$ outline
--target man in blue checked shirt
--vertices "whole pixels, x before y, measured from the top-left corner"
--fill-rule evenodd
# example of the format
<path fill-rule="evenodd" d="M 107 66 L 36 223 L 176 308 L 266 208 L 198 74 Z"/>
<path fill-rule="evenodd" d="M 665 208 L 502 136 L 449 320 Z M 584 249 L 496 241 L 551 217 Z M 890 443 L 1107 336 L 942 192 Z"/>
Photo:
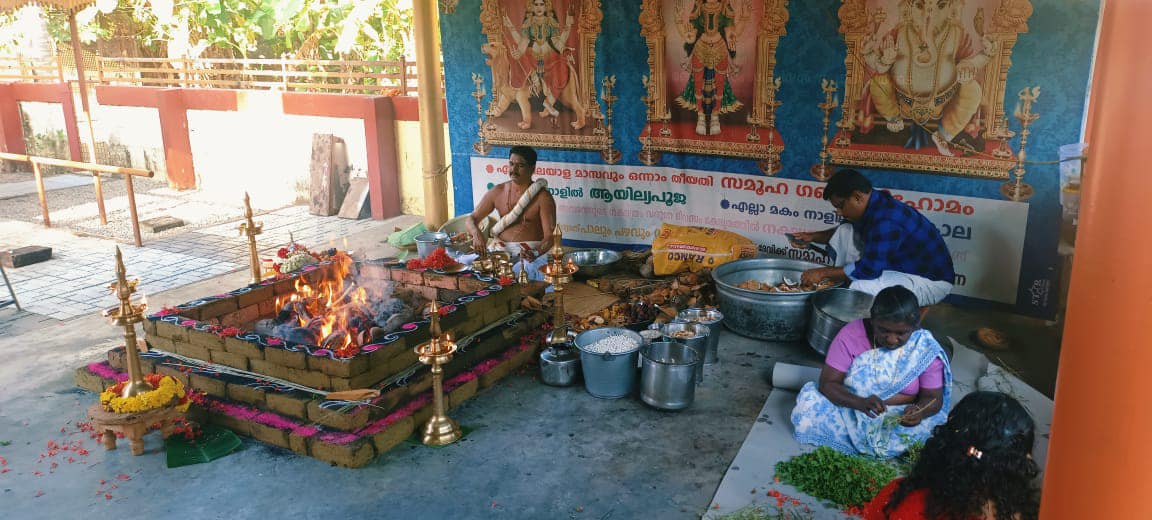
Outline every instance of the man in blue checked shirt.
<path fill-rule="evenodd" d="M 950 253 L 936 226 L 915 209 L 894 198 L 886 191 L 874 190 L 870 181 L 856 170 L 840 170 L 828 181 L 823 196 L 848 223 L 822 231 L 796 233 L 788 238 L 794 247 L 805 248 L 811 243 L 829 243 L 834 265 L 804 271 L 801 283 L 812 284 L 825 279 L 849 280 L 851 288 L 875 295 L 885 287 L 901 285 L 913 291 L 922 307 L 936 304 L 951 292 L 955 275 Z"/>

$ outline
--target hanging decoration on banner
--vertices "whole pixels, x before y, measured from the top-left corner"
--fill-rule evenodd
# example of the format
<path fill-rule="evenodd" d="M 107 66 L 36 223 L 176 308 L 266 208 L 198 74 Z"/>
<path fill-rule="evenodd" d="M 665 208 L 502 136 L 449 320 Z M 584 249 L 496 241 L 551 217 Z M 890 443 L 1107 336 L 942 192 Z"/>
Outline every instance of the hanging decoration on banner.
<path fill-rule="evenodd" d="M 491 77 L 491 101 L 480 122 L 474 151 L 486 154 L 489 144 L 606 151 L 611 149 L 611 136 L 607 133 L 594 78 L 596 58 L 595 48 L 603 16 L 599 0 L 482 0 L 480 20 L 487 42 L 481 45 Z M 475 98 L 482 92 L 482 83 L 477 83 Z"/>
<path fill-rule="evenodd" d="M 787 0 L 643 0 L 639 24 L 648 48 L 649 73 L 645 82 L 647 121 L 641 133 L 642 162 L 655 165 L 660 159 L 659 151 L 757 159 L 762 171 L 770 175 L 778 171 L 779 159 L 784 143 L 775 124 L 776 96 L 781 82 L 774 75 L 776 47 L 788 21 Z"/>
<path fill-rule="evenodd" d="M 1018 93 L 1019 100 L 1014 111 L 1014 116 L 1020 123 L 1021 128 L 1019 149 L 1016 156 L 1016 165 L 1013 171 L 1015 180 L 1004 183 L 1001 187 L 1001 193 L 1007 198 L 1014 201 L 1025 200 L 1031 197 L 1034 193 L 1033 187 L 1022 180 L 1025 174 L 1026 148 L 1031 125 L 1040 115 L 1031 111 L 1033 102 L 1037 99 L 1040 93 L 1039 87 L 1026 87 Z"/>
<path fill-rule="evenodd" d="M 539 162 L 535 175 L 548 180 L 548 190 L 556 201 L 557 219 L 566 239 L 615 246 L 651 246 L 663 224 L 713 228 L 738 234 L 751 240 L 759 256 L 776 256 L 826 263 L 831 260 L 820 251 L 792 248 L 784 234 L 833 228 L 842 221 L 832 206 L 822 198 L 825 183 L 727 173 L 645 166 Z M 891 189 L 892 195 L 919 210 L 938 227 L 950 250 L 957 275 L 953 294 L 1012 304 L 1016 303 L 1028 209 L 1027 203 Z M 473 156 L 471 174 L 473 193 L 481 193 L 507 178 L 507 161 Z"/>
<path fill-rule="evenodd" d="M 827 79 L 822 79 L 821 86 L 824 96 L 824 101 L 818 105 L 823 113 L 823 129 L 821 137 L 821 149 L 819 155 L 820 160 L 818 164 L 813 165 L 810 170 L 812 177 L 820 181 L 827 181 L 832 175 L 834 171 L 828 163 L 828 146 L 829 142 L 828 135 L 828 131 L 830 120 L 830 113 L 838 105 L 835 96 L 837 90 L 837 86 L 835 82 Z"/>
<path fill-rule="evenodd" d="M 604 77 L 601 83 L 603 88 L 600 98 L 605 102 L 604 133 L 606 140 L 605 147 L 600 154 L 605 163 L 612 164 L 618 163 L 621 157 L 621 152 L 615 148 L 615 141 L 613 135 L 612 116 L 613 106 L 618 97 L 612 94 L 612 90 L 616 83 L 616 77 L 614 75 Z"/>
<path fill-rule="evenodd" d="M 1027 32 L 1032 9 L 1029 0 L 943 0 L 923 3 L 906 0 L 845 0 L 839 9 L 840 26 L 847 52 L 844 101 L 830 153 L 833 164 L 951 174 L 1007 180 L 1015 162 L 1006 142 L 1015 134 L 1008 129 L 1004 111 L 1005 90 L 1013 48 L 1020 33 Z"/>
<path fill-rule="evenodd" d="M 476 101 L 477 121 L 477 141 L 473 144 L 472 149 L 481 155 L 486 155 L 490 150 L 491 146 L 488 144 L 484 130 L 486 122 L 486 113 L 483 108 L 483 100 L 487 97 L 487 92 L 484 87 L 484 79 L 482 75 L 474 72 L 470 74 L 474 85 L 474 89 L 471 95 Z"/>

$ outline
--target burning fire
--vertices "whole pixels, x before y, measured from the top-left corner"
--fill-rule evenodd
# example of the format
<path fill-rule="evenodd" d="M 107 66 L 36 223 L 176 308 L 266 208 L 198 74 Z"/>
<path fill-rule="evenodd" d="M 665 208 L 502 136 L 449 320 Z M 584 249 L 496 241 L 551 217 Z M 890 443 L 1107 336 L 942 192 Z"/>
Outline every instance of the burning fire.
<path fill-rule="evenodd" d="M 276 308 L 281 310 L 277 318 L 276 334 L 288 340 L 332 350 L 337 357 L 350 357 L 356 355 L 362 346 L 371 341 L 373 328 L 377 327 L 376 318 L 377 313 L 369 302 L 366 290 L 349 277 L 353 261 L 345 254 L 339 253 L 334 257 L 332 275 L 313 286 L 301 277 L 296 280 L 293 295 L 277 297 Z"/>

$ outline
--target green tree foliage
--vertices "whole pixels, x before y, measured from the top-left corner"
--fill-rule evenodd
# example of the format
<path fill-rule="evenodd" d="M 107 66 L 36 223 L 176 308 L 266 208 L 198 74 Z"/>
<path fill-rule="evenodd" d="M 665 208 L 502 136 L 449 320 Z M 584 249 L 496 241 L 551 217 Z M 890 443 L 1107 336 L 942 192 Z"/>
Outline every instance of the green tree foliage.
<path fill-rule="evenodd" d="M 81 41 L 89 45 L 112 37 L 131 38 L 140 46 L 143 54 L 173 57 L 205 57 L 321 59 L 394 60 L 404 55 L 412 21 L 411 0 L 121 0 L 107 0 L 78 13 Z M 0 54 L 15 55 L 20 47 L 23 36 L 16 14 L 4 13 L 0 15 Z M 48 31 L 58 48 L 71 44 L 66 14 L 46 9 Z"/>

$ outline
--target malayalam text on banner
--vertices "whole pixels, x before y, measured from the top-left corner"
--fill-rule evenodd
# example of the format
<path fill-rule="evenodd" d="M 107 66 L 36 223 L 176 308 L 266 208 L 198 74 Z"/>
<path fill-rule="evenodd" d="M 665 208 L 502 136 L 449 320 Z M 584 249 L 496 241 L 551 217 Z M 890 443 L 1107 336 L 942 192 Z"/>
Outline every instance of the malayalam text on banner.
<path fill-rule="evenodd" d="M 566 239 L 625 245 L 649 245 L 661 223 L 712 227 L 736 232 L 753 240 L 762 255 L 826 262 L 824 256 L 812 250 L 800 250 L 790 246 L 783 233 L 829 229 L 841 222 L 834 209 L 822 197 L 824 183 L 739 174 L 642 166 L 539 162 L 535 176 L 546 179 L 557 206 L 557 218 Z M 951 252 L 957 276 L 954 294 L 1015 305 L 1028 211 L 1027 203 L 890 189 L 893 195 L 919 210 L 938 227 Z M 473 156 L 472 161 L 472 187 L 475 201 L 493 185 L 507 180 L 507 160 Z"/>

